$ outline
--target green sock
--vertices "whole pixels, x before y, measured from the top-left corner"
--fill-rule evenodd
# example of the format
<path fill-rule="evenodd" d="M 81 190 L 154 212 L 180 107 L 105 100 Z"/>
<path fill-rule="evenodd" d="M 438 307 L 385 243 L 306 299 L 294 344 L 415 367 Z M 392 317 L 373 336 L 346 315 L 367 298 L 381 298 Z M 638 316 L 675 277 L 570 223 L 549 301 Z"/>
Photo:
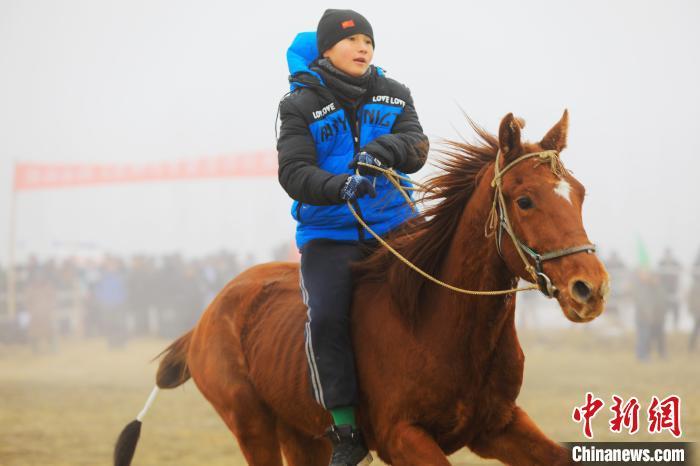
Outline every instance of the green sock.
<path fill-rule="evenodd" d="M 346 406 L 348 407 L 343 407 L 331 409 L 330 412 L 333 418 L 334 425 L 338 426 L 341 425 L 350 425 L 354 428 L 357 428 L 356 423 L 355 412 L 355 408 L 352 406 Z"/>

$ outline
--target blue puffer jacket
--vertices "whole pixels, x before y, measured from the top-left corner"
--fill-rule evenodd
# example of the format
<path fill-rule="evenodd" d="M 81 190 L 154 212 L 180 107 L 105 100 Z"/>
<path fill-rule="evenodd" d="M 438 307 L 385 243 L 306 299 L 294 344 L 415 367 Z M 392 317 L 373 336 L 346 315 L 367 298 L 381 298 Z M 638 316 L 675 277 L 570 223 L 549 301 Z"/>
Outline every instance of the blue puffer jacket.
<path fill-rule="evenodd" d="M 321 77 L 308 67 L 318 57 L 315 33 L 300 33 L 295 39 L 287 53 L 292 92 L 280 103 L 281 128 L 278 143 L 280 183 L 294 200 L 291 213 L 297 222 L 296 242 L 300 250 L 308 240 L 323 238 L 341 241 L 356 241 L 371 237 L 362 228 L 339 196 L 340 189 L 352 171 L 348 166 L 355 153 L 365 150 L 402 174 L 415 172 L 424 165 L 428 150 L 428 142 L 419 123 L 408 88 L 384 75 L 382 70 L 374 68 L 374 76 L 367 92 L 355 109 L 346 109 L 324 84 Z M 384 176 L 376 176 L 377 198 L 364 197 L 358 200 L 360 215 L 381 236 L 414 215 L 404 198 Z"/>

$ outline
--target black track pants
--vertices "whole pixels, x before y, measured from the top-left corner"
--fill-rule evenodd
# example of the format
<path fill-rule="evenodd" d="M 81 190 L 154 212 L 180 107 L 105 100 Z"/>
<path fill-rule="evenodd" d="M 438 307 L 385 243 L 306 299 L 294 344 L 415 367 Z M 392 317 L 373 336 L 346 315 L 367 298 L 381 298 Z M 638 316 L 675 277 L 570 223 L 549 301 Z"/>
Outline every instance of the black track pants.
<path fill-rule="evenodd" d="M 305 346 L 311 383 L 316 400 L 326 409 L 358 405 L 356 372 L 351 338 L 350 311 L 352 293 L 352 285 L 350 263 L 365 258 L 373 246 L 367 244 L 338 242 L 327 240 L 313 240 L 305 244 L 301 252 L 301 290 L 303 299 L 308 308 L 305 332 Z"/>

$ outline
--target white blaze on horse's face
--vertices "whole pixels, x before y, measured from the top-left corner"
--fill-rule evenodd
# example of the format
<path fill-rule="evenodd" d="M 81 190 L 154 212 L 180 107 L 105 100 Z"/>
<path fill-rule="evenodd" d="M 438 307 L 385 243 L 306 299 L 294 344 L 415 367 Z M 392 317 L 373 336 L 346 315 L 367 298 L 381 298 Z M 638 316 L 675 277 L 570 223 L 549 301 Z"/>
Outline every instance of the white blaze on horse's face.
<path fill-rule="evenodd" d="M 555 193 L 563 198 L 571 204 L 572 204 L 571 198 L 570 193 L 571 195 L 571 185 L 566 181 L 562 179 L 556 185 L 555 190 L 554 188 Z"/>

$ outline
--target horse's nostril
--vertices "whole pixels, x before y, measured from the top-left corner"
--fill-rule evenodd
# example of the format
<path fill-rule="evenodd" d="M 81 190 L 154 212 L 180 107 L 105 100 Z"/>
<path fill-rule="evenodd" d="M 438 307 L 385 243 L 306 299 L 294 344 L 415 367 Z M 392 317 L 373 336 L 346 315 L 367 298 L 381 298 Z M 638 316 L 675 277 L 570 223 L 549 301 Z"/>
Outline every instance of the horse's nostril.
<path fill-rule="evenodd" d="M 577 280 L 572 287 L 572 292 L 575 298 L 580 301 L 584 302 L 588 301 L 592 294 L 591 288 L 585 281 Z"/>

